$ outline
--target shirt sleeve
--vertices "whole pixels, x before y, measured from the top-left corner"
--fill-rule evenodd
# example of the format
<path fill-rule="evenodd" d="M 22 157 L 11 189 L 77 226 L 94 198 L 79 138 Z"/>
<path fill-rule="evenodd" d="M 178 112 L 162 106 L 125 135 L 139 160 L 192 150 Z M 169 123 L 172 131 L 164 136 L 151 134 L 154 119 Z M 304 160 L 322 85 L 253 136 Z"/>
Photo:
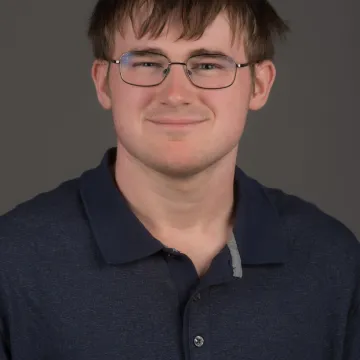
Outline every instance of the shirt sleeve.
<path fill-rule="evenodd" d="M 359 304 L 354 310 L 349 313 L 349 319 L 347 327 L 344 348 L 344 355 L 343 360 L 360 360 L 360 304 Z"/>

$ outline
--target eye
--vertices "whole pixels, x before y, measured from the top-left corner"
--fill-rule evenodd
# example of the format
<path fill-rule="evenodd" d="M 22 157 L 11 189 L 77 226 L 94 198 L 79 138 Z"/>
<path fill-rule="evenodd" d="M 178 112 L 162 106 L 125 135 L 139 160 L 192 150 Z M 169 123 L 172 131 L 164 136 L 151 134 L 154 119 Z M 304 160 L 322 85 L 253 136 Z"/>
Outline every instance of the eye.
<path fill-rule="evenodd" d="M 211 70 L 223 68 L 218 64 L 212 63 L 200 63 L 199 65 L 198 63 L 198 68 L 202 70 Z"/>
<path fill-rule="evenodd" d="M 164 66 L 160 63 L 150 62 L 134 62 L 132 65 L 132 67 L 150 67 L 161 68 Z"/>
<path fill-rule="evenodd" d="M 224 69 L 224 67 L 222 64 L 214 62 L 195 62 L 190 65 L 190 69 L 194 71 L 202 71 L 206 72 L 215 71 L 219 71 Z"/>

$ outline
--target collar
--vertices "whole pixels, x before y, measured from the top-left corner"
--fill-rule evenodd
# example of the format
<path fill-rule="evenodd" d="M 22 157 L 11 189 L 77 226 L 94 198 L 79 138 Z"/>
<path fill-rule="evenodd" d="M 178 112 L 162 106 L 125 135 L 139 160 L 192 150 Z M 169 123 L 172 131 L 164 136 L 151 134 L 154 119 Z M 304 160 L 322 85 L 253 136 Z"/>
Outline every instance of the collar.
<path fill-rule="evenodd" d="M 90 226 L 98 246 L 106 262 L 110 264 L 119 264 L 131 262 L 151 255 L 165 248 L 163 244 L 152 236 L 131 210 L 125 198 L 117 186 L 114 178 L 110 169 L 116 159 L 116 148 L 111 148 L 105 154 L 99 166 L 83 173 L 80 178 L 80 194 Z M 266 193 L 266 188 L 246 175 L 241 169 L 236 166 L 234 183 L 235 187 L 235 212 L 234 234 L 241 256 L 242 265 L 252 265 L 278 263 L 285 263 L 288 253 L 287 243 L 282 228 L 281 221 L 277 212 Z"/>

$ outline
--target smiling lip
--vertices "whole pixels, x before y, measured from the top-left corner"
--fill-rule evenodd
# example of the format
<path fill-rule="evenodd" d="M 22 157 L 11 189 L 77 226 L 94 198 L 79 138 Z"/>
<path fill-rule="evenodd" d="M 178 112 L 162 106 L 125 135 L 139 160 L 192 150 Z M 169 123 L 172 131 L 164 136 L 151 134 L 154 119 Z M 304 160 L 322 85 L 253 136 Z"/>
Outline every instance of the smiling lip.
<path fill-rule="evenodd" d="M 205 121 L 204 119 L 199 120 L 180 118 L 182 119 L 177 119 L 166 118 L 162 119 L 158 119 L 150 120 L 149 121 L 159 125 L 178 126 L 193 125 L 198 124 Z"/>

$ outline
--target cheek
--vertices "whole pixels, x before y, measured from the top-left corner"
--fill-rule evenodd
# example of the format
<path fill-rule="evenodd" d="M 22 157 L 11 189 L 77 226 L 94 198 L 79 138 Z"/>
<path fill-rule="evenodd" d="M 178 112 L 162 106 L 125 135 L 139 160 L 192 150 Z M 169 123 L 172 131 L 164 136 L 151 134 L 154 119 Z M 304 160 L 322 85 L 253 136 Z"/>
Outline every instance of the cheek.
<path fill-rule="evenodd" d="M 126 84 L 125 82 L 113 87 L 112 94 L 112 108 L 114 120 L 117 123 L 125 123 L 138 124 L 141 120 L 141 115 L 143 111 L 147 107 L 151 100 L 151 91 L 144 91 L 144 88 L 142 88 Z"/>
<path fill-rule="evenodd" d="M 234 86 L 226 89 L 217 90 L 215 93 L 208 93 L 203 97 L 202 101 L 210 108 L 214 115 L 215 119 L 215 124 L 217 128 L 221 127 L 224 131 L 234 129 L 241 129 L 246 118 L 248 111 L 250 93 L 243 90 L 238 87 Z"/>

